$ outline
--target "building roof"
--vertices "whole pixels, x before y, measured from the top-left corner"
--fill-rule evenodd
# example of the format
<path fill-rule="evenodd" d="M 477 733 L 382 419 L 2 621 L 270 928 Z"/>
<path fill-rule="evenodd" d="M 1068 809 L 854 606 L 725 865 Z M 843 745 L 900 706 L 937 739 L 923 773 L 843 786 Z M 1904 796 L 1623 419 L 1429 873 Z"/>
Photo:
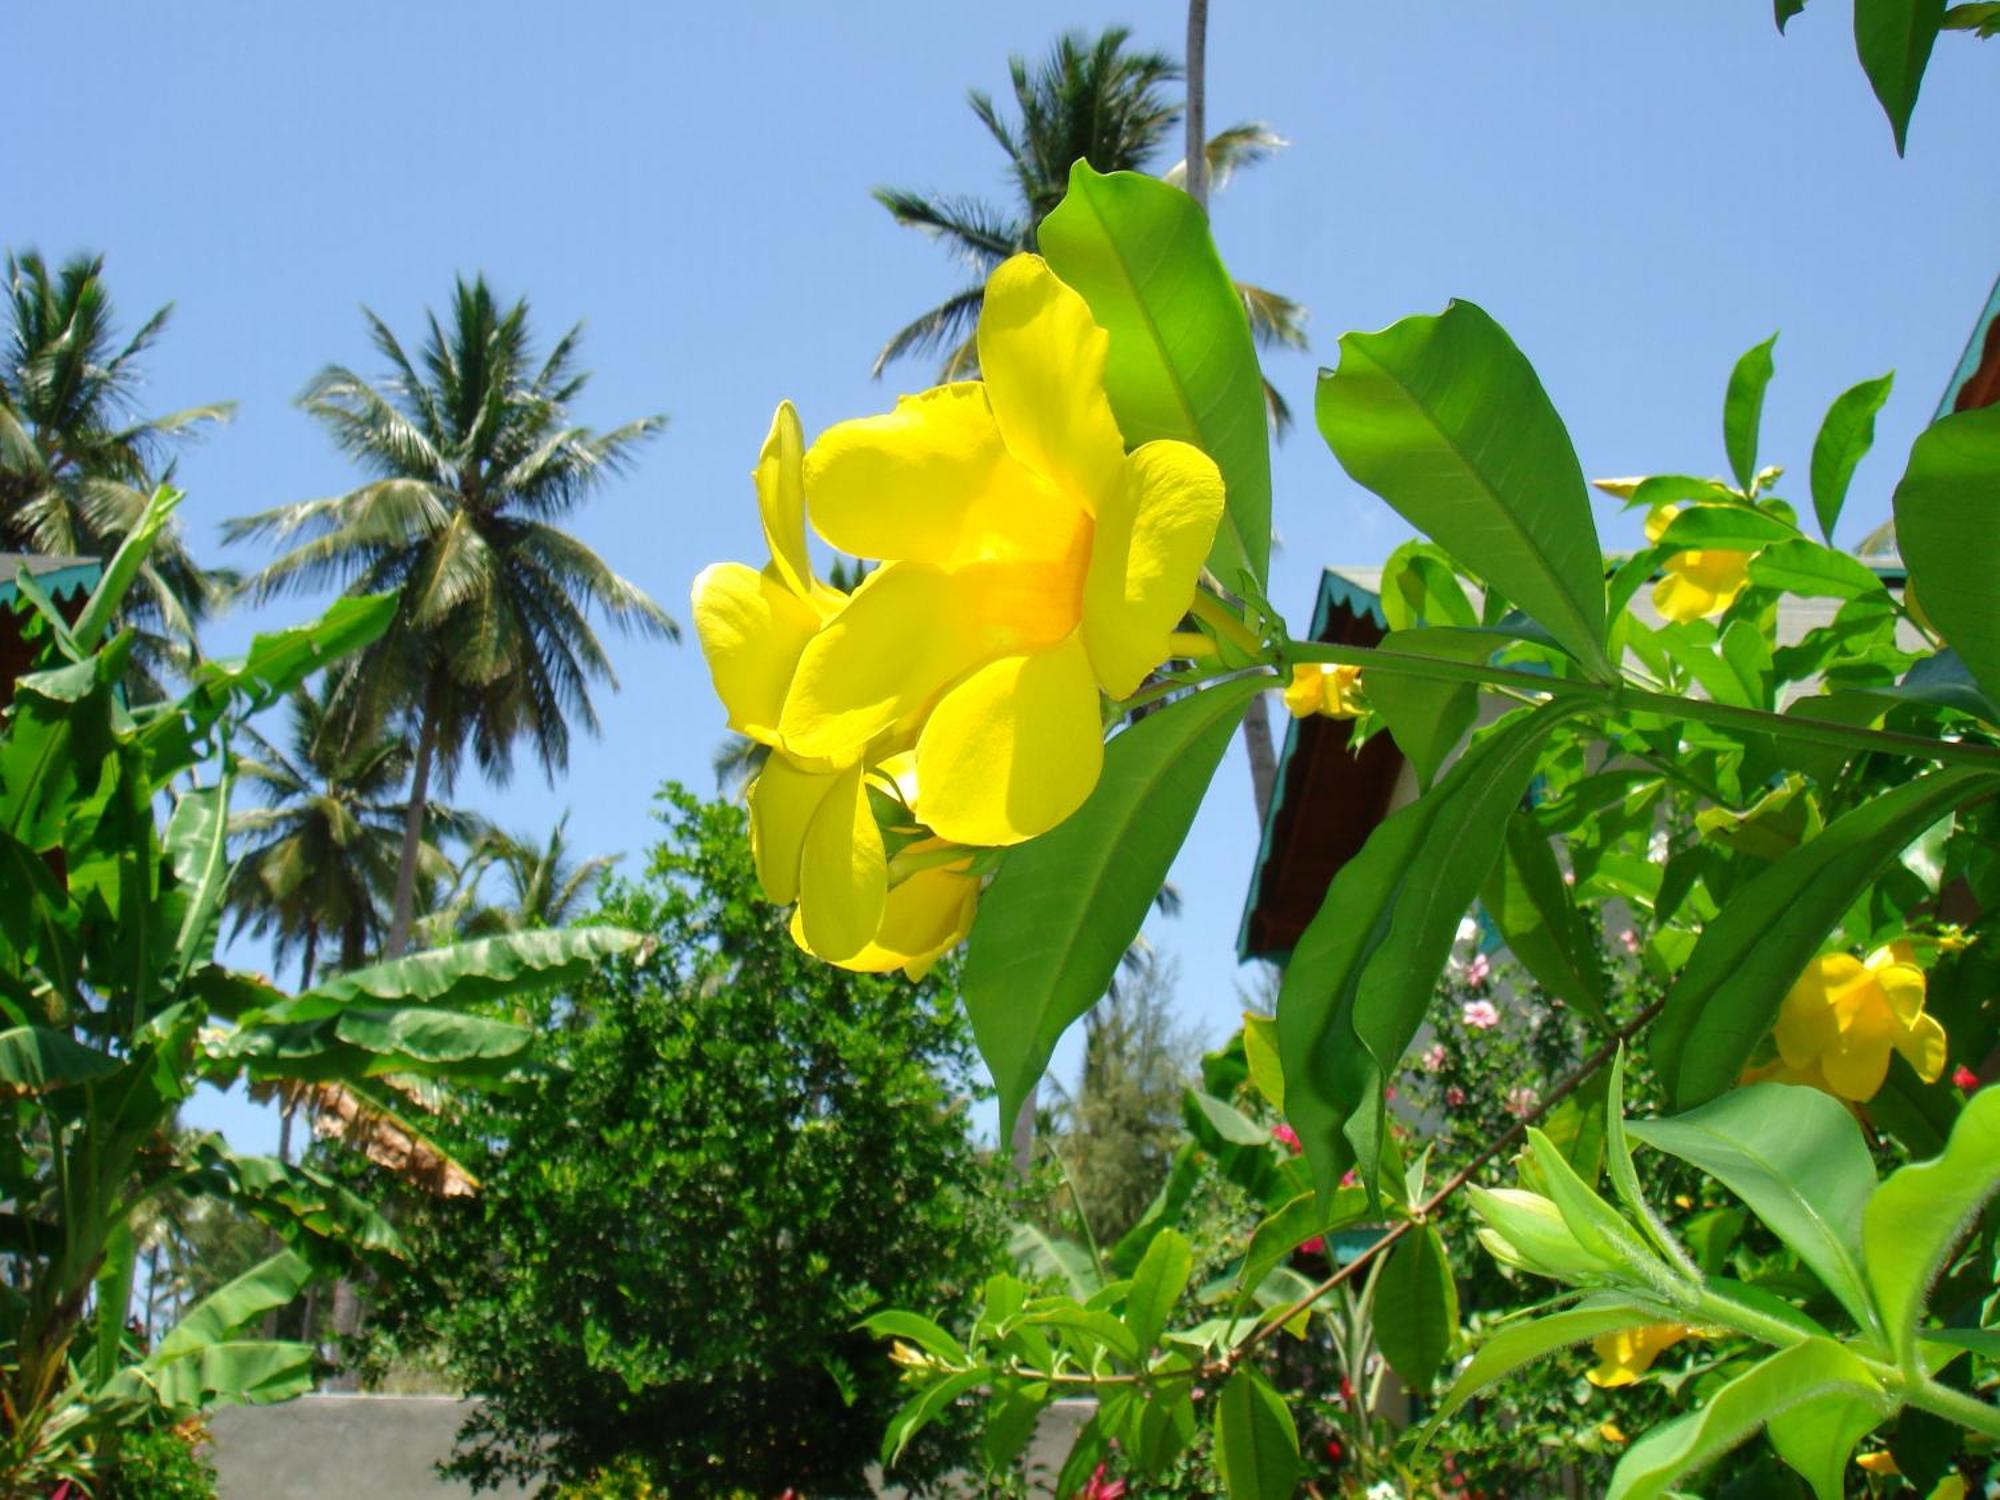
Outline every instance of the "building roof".
<path fill-rule="evenodd" d="M 2000 279 L 1996 281 L 1983 312 L 1974 325 L 1963 355 L 1947 387 L 1933 420 L 1961 411 L 2000 404 Z"/>
<path fill-rule="evenodd" d="M 93 557 L 48 555 L 0 551 L 0 605 L 11 605 L 18 596 L 15 581 L 24 570 L 52 598 L 58 599 L 87 593 L 98 581 L 102 572 L 102 560 Z"/>

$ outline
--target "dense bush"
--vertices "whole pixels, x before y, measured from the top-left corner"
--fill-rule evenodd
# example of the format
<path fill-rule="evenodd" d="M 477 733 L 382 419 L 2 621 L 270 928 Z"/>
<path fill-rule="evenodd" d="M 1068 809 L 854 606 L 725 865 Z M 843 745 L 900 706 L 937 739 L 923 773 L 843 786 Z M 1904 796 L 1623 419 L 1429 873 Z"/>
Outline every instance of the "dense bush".
<path fill-rule="evenodd" d="M 487 1400 L 463 1433 L 453 1472 L 484 1484 L 508 1475 L 581 1483 L 607 1469 L 673 1494 L 859 1494 L 897 1397 L 897 1372 L 855 1322 L 886 1303 L 958 1308 L 998 1261 L 999 1236 L 964 1113 L 969 1042 L 953 996 L 944 985 L 842 974 L 802 955 L 756 889 L 740 809 L 669 787 L 661 799 L 667 831 L 640 878 L 611 887 L 599 919 L 655 935 L 658 946 L 643 961 L 611 963 L 577 993 L 538 1012 L 551 1070 L 511 1098 L 467 1101 L 453 1143 L 483 1179 L 479 1195 L 412 1205 L 408 1234 L 423 1272 L 383 1289 L 382 1321 L 402 1350 L 436 1339 L 450 1373 Z M 898 1479 L 909 1485 L 950 1466 L 950 1438 L 910 1454 Z"/>
<path fill-rule="evenodd" d="M 204 1454 L 207 1434 L 198 1421 L 175 1426 L 135 1430 L 121 1437 L 116 1469 L 101 1491 L 101 1500 L 215 1500 L 217 1473 Z"/>

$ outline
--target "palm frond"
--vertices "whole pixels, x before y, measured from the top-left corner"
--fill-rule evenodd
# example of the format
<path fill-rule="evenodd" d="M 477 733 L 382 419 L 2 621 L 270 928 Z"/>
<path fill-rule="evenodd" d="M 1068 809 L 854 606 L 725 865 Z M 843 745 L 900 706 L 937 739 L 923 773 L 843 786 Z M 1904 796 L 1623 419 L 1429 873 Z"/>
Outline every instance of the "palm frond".
<path fill-rule="evenodd" d="M 1211 193 L 1223 190 L 1237 172 L 1262 163 L 1291 144 L 1272 127 L 1262 122 L 1246 122 L 1228 128 L 1210 137 L 1204 149 Z M 1161 174 L 1163 180 L 1177 187 L 1185 187 L 1187 164 L 1185 156 Z"/>
<path fill-rule="evenodd" d="M 921 354 L 951 344 L 957 347 L 970 340 L 969 330 L 976 325 L 983 304 L 984 286 L 980 285 L 963 290 L 902 328 L 879 351 L 871 370 L 872 377 L 880 379 L 889 364 L 902 357 Z"/>

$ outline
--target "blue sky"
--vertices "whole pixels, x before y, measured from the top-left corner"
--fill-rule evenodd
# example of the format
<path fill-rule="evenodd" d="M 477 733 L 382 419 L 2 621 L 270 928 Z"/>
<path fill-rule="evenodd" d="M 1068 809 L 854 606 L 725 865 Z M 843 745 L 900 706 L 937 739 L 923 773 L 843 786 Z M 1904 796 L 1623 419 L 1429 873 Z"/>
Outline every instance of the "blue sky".
<path fill-rule="evenodd" d="M 357 308 L 366 302 L 409 338 L 463 270 L 530 297 L 545 338 L 587 319 L 585 420 L 600 426 L 665 411 L 670 430 L 583 515 L 577 530 L 682 617 L 689 579 L 708 560 L 759 555 L 748 469 L 777 399 L 795 399 L 810 432 L 930 382 L 918 364 L 871 382 L 870 358 L 891 330 L 962 283 L 938 247 L 894 225 L 867 194 L 877 184 L 1002 193 L 1000 155 L 963 105 L 968 85 L 1004 93 L 1009 52 L 1039 53 L 1062 27 L 1131 22 L 1142 44 L 1180 48 L 1179 5 L 1069 3 L 674 6 L 636 3 L 111 4 L 13 7 L 8 150 L 0 154 L 0 244 L 103 251 L 127 324 L 171 299 L 176 320 L 150 364 L 153 409 L 231 397 L 240 415 L 184 458 L 185 521 L 200 554 L 247 568 L 259 554 L 218 546 L 223 518 L 347 487 L 353 476 L 292 399 L 323 362 L 374 368 Z M 1559 0 L 1524 7 L 1235 0 L 1212 10 L 1210 124 L 1266 119 L 1294 144 L 1279 160 L 1239 179 L 1215 204 L 1217 237 L 1234 270 L 1312 308 L 1313 353 L 1273 359 L 1269 372 L 1302 414 L 1341 334 L 1470 297 L 1501 320 L 1537 365 L 1592 475 L 1721 470 L 1720 390 L 1738 352 L 1781 329 L 1763 452 L 1801 476 L 1820 413 L 1847 384 L 1895 368 L 1899 381 L 1856 482 L 1844 542 L 1874 524 L 2000 267 L 2000 202 L 1990 190 L 1988 144 L 2000 134 L 1999 48 L 1947 36 L 1934 59 L 1903 162 L 1853 58 L 1846 4 L 1816 0 L 1780 39 L 1761 0 L 1645 7 Z M 641 850 L 652 788 L 668 776 L 705 788 L 722 720 L 694 648 L 624 641 L 613 649 L 624 691 L 601 698 L 604 738 L 577 746 L 568 777 L 552 788 L 527 764 L 503 793 L 467 784 L 458 795 L 520 829 L 542 830 L 567 807 L 584 850 Z M 1188 910 L 1153 936 L 1181 959 L 1184 1013 L 1217 1038 L 1237 1011 L 1233 938 L 1256 841 L 1242 756 L 1231 754 L 1175 871 Z M 1310 430 L 1278 450 L 1273 598 L 1303 630 L 1322 563 L 1377 563 L 1409 531 L 1384 505 L 1348 482 Z M 293 600 L 224 620 L 209 642 L 219 652 L 312 606 Z M 238 1103 L 203 1103 L 196 1117 L 261 1144 L 269 1121 Z M 1631 545 L 1636 531 L 1605 507 L 1606 545 Z"/>

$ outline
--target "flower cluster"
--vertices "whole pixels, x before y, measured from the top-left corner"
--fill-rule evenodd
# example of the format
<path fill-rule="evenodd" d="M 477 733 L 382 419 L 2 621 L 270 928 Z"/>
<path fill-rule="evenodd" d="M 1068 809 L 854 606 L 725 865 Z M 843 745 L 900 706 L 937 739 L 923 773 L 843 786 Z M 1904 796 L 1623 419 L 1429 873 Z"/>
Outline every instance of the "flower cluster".
<path fill-rule="evenodd" d="M 1357 666 L 1326 663 L 1302 663 L 1294 666 L 1291 679 L 1283 694 L 1286 707 L 1295 718 L 1304 719 L 1318 714 L 1333 718 L 1355 718 L 1367 707 L 1361 691 L 1362 669 Z"/>
<path fill-rule="evenodd" d="M 1932 1083 L 1944 1072 L 1948 1039 L 1939 1021 L 1925 1013 L 1926 979 L 1908 942 L 1899 942 L 1875 950 L 1863 961 L 1841 952 L 1817 957 L 1788 991 L 1773 1032 L 1778 1058 L 1746 1075 L 1745 1082 L 1761 1079 L 1810 1085 L 1856 1103 L 1870 1100 L 1884 1084 L 1891 1051 L 1901 1052 L 1922 1080 Z"/>
<path fill-rule="evenodd" d="M 1224 486 L 1215 463 L 1190 444 L 1156 440 L 1127 452 L 1103 385 L 1109 341 L 1080 296 L 1034 255 L 1009 259 L 990 276 L 976 338 L 982 380 L 951 383 L 901 400 L 888 414 L 836 424 L 806 450 L 796 413 L 781 405 L 754 475 L 771 562 L 760 571 L 729 562 L 706 568 L 693 585 L 694 624 L 731 727 L 772 752 L 749 794 L 759 876 L 773 901 L 797 903 L 792 932 L 805 949 L 844 968 L 921 972 L 968 932 L 979 889 L 978 851 L 1033 839 L 1075 812 L 1096 784 L 1103 757 L 1104 699 L 1127 699 L 1167 657 L 1223 512 Z M 813 576 L 806 524 L 835 550 L 879 564 L 849 593 Z"/>

